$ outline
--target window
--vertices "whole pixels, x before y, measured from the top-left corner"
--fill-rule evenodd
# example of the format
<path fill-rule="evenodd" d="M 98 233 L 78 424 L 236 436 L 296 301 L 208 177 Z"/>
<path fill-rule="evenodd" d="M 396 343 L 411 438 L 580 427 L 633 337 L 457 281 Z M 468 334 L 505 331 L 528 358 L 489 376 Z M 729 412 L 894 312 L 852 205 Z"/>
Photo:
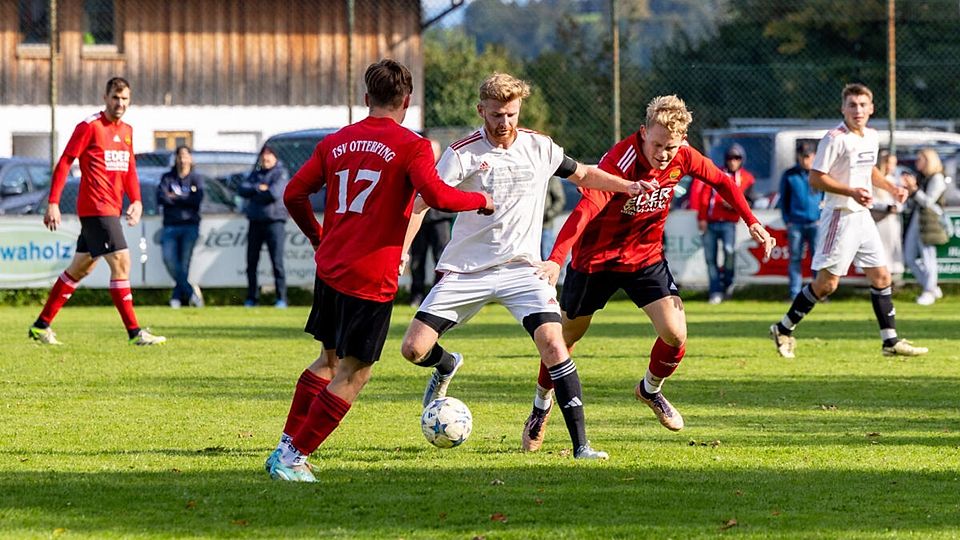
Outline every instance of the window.
<path fill-rule="evenodd" d="M 19 29 L 21 37 L 20 43 L 27 45 L 45 45 L 49 44 L 49 0 L 19 0 Z"/>
<path fill-rule="evenodd" d="M 114 0 L 84 0 L 83 19 L 83 45 L 116 45 L 114 10 Z"/>
<path fill-rule="evenodd" d="M 192 131 L 154 131 L 155 150 L 174 150 L 180 146 L 188 146 L 193 147 L 193 135 Z"/>

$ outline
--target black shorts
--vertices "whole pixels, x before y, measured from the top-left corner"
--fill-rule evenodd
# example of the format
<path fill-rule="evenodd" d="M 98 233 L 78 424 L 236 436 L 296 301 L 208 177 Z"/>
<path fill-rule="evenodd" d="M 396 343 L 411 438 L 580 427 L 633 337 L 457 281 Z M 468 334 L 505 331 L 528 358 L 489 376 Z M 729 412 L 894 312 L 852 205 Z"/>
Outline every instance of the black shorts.
<path fill-rule="evenodd" d="M 392 302 L 379 302 L 362 299 L 338 292 L 317 277 L 315 280 L 313 305 L 304 330 L 323 344 L 324 349 L 335 349 L 339 358 L 352 357 L 370 364 L 380 359 L 389 329 L 392 310 Z"/>
<path fill-rule="evenodd" d="M 569 319 L 590 315 L 603 308 L 616 291 L 622 288 L 631 300 L 640 308 L 665 297 L 679 295 L 679 290 L 665 260 L 633 272 L 624 272 L 602 271 L 591 273 L 578 272 L 568 265 L 559 305 Z"/>
<path fill-rule="evenodd" d="M 110 253 L 123 250 L 128 248 L 118 216 L 91 216 L 87 217 L 80 217 L 81 231 L 77 241 L 76 252 L 87 253 L 94 258 Z"/>

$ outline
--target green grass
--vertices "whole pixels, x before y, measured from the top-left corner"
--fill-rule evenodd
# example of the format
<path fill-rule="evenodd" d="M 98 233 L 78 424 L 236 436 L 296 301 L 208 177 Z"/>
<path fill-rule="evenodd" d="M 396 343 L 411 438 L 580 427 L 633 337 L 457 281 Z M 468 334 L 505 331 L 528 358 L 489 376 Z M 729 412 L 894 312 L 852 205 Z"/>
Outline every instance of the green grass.
<path fill-rule="evenodd" d="M 689 340 L 687 357 L 664 391 L 686 418 L 687 428 L 676 434 L 661 428 L 647 407 L 633 400 L 632 387 L 644 371 L 654 334 L 644 314 L 626 302 L 615 302 L 598 316 L 575 356 L 584 383 L 588 433 L 594 446 L 611 454 L 608 463 L 580 463 L 568 456 L 568 439 L 559 414 L 552 420 L 544 449 L 538 454 L 519 453 L 519 431 L 530 405 L 537 368 L 533 344 L 507 311 L 493 305 L 444 340 L 446 348 L 466 353 L 467 363 L 450 389 L 474 411 L 474 433 L 465 446 L 445 451 L 428 446 L 419 432 L 420 397 L 428 372 L 409 365 L 398 355 L 399 341 L 413 310 L 398 306 L 384 356 L 372 379 L 338 431 L 314 454 L 320 483 L 312 485 L 271 482 L 261 467 L 281 430 L 295 380 L 319 349 L 301 330 L 308 309 L 214 307 L 198 310 L 140 307 L 139 319 L 171 340 L 164 348 L 128 347 L 117 313 L 110 307 L 67 306 L 54 324 L 64 348 L 42 348 L 24 336 L 39 307 L 0 307 L 0 536 L 13 538 L 314 537 L 335 538 L 681 538 L 730 536 L 750 538 L 957 538 L 960 531 L 960 301 L 952 297 L 929 308 L 898 300 L 899 333 L 933 350 L 921 359 L 884 358 L 868 299 L 854 298 L 820 305 L 798 330 L 798 359 L 778 359 L 765 332 L 788 306 L 783 302 L 737 301 L 715 306 L 688 300 Z"/>

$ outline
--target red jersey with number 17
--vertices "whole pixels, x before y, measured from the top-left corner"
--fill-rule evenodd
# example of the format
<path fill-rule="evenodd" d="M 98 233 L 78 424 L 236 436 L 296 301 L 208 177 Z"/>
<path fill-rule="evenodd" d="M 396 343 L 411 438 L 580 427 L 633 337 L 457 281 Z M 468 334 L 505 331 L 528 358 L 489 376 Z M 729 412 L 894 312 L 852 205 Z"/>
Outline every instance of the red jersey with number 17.
<path fill-rule="evenodd" d="M 80 217 L 97 216 L 117 216 L 121 214 L 123 192 L 127 194 L 130 201 L 141 201 L 139 181 L 137 176 L 132 141 L 132 127 L 119 120 L 111 123 L 102 112 L 89 117 L 77 125 L 54 171 L 48 202 L 59 204 L 71 165 L 76 158 L 80 159 L 81 178 L 77 203 L 77 213 Z"/>
<path fill-rule="evenodd" d="M 690 175 L 715 188 L 746 222 L 748 226 L 758 221 L 751 211 L 741 191 L 734 185 L 729 177 L 695 149 L 684 143 L 665 170 L 653 169 L 642 154 L 642 140 L 637 132 L 616 144 L 601 160 L 599 168 L 629 180 L 657 180 L 659 187 L 656 191 L 632 197 L 626 194 L 584 189 L 582 199 L 563 225 L 549 259 L 561 265 L 572 247 L 573 251 L 572 266 L 577 271 L 587 273 L 602 271 L 633 272 L 663 260 L 663 241 L 664 227 L 675 187 L 683 176 Z"/>
<path fill-rule="evenodd" d="M 320 245 L 316 252 L 317 274 L 327 285 L 344 294 L 372 301 L 384 302 L 394 299 L 398 286 L 398 271 L 403 241 L 412 210 L 415 195 L 419 191 L 429 206 L 450 211 L 483 209 L 486 201 L 482 194 L 462 192 L 445 184 L 437 174 L 430 142 L 387 117 L 369 117 L 324 138 L 316 147 L 311 157 L 292 178 L 284 195 L 284 201 L 292 217 L 314 246 Z M 325 184 L 327 188 L 322 228 L 314 215 L 308 196 L 319 191 Z"/>

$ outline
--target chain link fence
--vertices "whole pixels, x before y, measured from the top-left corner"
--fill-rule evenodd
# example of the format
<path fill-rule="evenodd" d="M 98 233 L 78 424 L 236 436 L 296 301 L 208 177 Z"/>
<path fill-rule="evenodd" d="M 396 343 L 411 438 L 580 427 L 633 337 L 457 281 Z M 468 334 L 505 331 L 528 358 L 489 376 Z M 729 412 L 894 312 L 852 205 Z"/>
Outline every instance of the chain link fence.
<path fill-rule="evenodd" d="M 428 79 L 426 129 L 450 126 L 446 92 L 469 114 L 476 92 L 467 97 L 456 86 L 460 79 L 472 77 L 473 89 L 491 66 L 514 71 L 532 83 L 540 98 L 521 121 L 547 132 L 577 158 L 596 161 L 615 139 L 614 110 L 619 107 L 622 137 L 636 130 L 644 119 L 646 102 L 658 94 L 678 94 L 695 114 L 690 136 L 693 145 L 702 145 L 702 130 L 726 126 L 730 118 L 839 119 L 840 91 L 845 82 L 863 82 L 875 90 L 876 118 L 888 118 L 892 114 L 888 76 L 889 0 L 839 2 L 824 0 L 679 0 L 671 2 L 618 0 L 596 1 L 555 0 L 527 1 L 474 0 L 425 33 L 426 71 Z M 952 120 L 960 117 L 960 101 L 956 100 L 955 81 L 960 80 L 960 5 L 954 0 L 896 0 L 892 27 L 895 34 L 896 118 Z M 614 19 L 619 35 L 619 104 L 614 104 Z M 462 41 L 473 47 L 475 62 L 457 49 Z M 449 3 L 438 0 L 425 0 L 435 10 Z"/>

